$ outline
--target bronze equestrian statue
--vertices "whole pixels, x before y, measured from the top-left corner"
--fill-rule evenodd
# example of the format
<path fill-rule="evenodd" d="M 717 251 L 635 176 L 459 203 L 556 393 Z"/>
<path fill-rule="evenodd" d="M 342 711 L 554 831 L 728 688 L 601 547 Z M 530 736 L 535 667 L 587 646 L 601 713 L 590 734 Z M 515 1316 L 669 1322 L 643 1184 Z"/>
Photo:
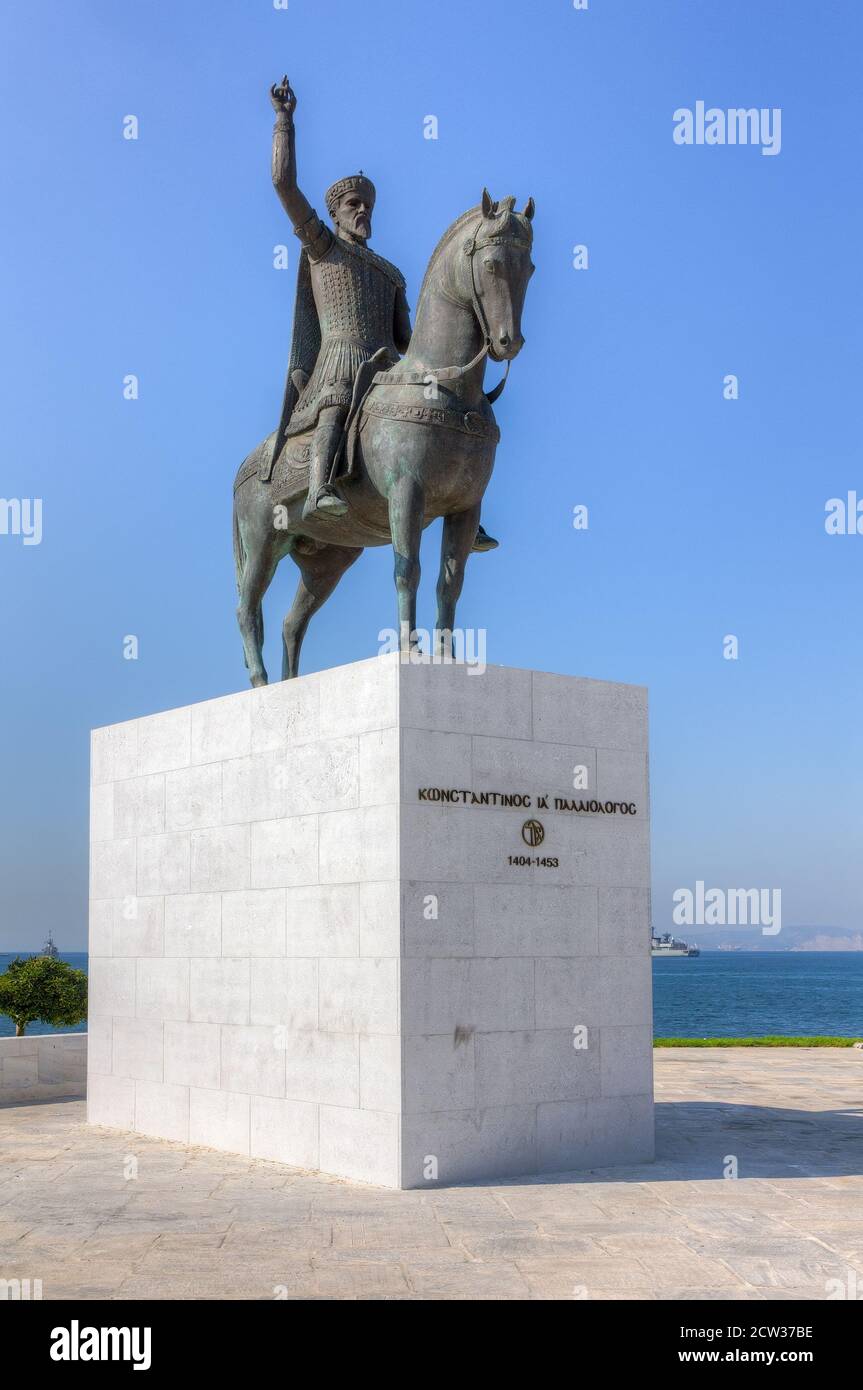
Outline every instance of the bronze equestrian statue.
<path fill-rule="evenodd" d="M 290 361 L 280 424 L 244 461 L 235 479 L 233 529 L 239 601 L 238 618 L 251 685 L 264 685 L 262 601 L 280 560 L 289 553 L 301 571 L 297 593 L 283 626 L 283 679 L 298 675 L 300 649 L 309 621 L 365 547 L 393 544 L 401 649 L 408 652 L 416 642 L 416 601 L 421 531 L 437 517 L 444 517 L 435 638 L 441 655 L 451 655 L 455 612 L 469 552 L 496 546 L 479 524 L 482 499 L 491 474 L 499 433 L 491 406 L 507 377 L 490 394 L 483 391 L 486 357 L 509 364 L 522 348 L 521 313 L 531 265 L 533 199 L 518 213 L 511 197 L 495 203 L 484 189 L 481 204 L 458 217 L 438 243 L 423 280 L 413 332 L 401 272 L 368 248 L 375 190 L 362 172 L 336 182 L 325 195 L 334 230 L 325 226 L 297 187 L 294 124 L 295 95 L 285 77 L 270 93 L 277 114 L 273 140 L 273 183 L 302 243 Z"/>

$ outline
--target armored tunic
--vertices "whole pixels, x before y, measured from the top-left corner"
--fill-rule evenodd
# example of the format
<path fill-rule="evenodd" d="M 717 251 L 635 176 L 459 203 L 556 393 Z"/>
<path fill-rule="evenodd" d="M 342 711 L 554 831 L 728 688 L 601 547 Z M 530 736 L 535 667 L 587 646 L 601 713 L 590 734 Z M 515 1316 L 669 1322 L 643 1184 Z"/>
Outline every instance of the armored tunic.
<path fill-rule="evenodd" d="M 301 266 L 296 319 L 312 311 L 316 316 L 320 331 L 320 346 L 309 378 L 295 402 L 285 434 L 296 435 L 314 426 L 322 409 L 332 406 L 350 407 L 354 380 L 360 365 L 381 348 L 387 348 L 393 361 L 399 360 L 394 338 L 396 295 L 406 284 L 397 268 L 365 246 L 336 237 L 315 214 L 305 224 L 295 230 L 303 245 L 302 257 L 307 267 Z M 314 307 L 301 304 L 303 272 L 309 276 Z"/>

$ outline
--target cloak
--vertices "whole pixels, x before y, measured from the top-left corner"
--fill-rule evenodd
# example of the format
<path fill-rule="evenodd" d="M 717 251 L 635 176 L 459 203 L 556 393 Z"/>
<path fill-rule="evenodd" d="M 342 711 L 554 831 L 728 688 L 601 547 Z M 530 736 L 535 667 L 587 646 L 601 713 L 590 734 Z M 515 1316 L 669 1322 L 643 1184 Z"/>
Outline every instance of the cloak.
<path fill-rule="evenodd" d="M 276 461 L 284 445 L 290 420 L 299 395 L 306 381 L 311 375 L 321 347 L 321 331 L 312 290 L 310 264 L 307 250 L 303 248 L 299 259 L 290 356 L 284 390 L 282 410 L 272 452 L 262 465 L 260 475 L 262 481 L 270 481 Z"/>

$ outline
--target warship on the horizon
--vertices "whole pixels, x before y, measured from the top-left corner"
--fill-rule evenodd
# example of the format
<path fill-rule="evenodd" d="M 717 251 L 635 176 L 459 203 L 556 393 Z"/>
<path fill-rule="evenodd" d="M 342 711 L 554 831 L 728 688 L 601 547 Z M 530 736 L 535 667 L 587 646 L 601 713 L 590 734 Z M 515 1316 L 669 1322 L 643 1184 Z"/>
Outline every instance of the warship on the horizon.
<path fill-rule="evenodd" d="M 697 945 L 689 945 L 685 942 L 675 938 L 668 933 L 661 936 L 651 935 L 651 956 L 657 958 L 680 957 L 697 957 L 701 954 Z"/>

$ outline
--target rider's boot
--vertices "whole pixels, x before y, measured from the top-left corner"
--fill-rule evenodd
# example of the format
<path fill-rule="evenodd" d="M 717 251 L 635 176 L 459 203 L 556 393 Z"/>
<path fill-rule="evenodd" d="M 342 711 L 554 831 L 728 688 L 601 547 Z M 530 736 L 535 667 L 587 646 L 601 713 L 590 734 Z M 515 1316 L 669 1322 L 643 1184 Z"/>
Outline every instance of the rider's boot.
<path fill-rule="evenodd" d="M 494 549 L 499 546 L 499 541 L 487 533 L 481 524 L 480 524 L 471 550 L 475 553 L 483 553 Z"/>
<path fill-rule="evenodd" d="M 304 519 L 311 516 L 338 517 L 345 515 L 349 509 L 347 504 L 328 480 L 330 476 L 333 461 L 341 438 L 343 426 L 343 411 L 331 408 L 321 412 L 312 445 L 310 464 L 309 488 L 302 515 Z"/>

